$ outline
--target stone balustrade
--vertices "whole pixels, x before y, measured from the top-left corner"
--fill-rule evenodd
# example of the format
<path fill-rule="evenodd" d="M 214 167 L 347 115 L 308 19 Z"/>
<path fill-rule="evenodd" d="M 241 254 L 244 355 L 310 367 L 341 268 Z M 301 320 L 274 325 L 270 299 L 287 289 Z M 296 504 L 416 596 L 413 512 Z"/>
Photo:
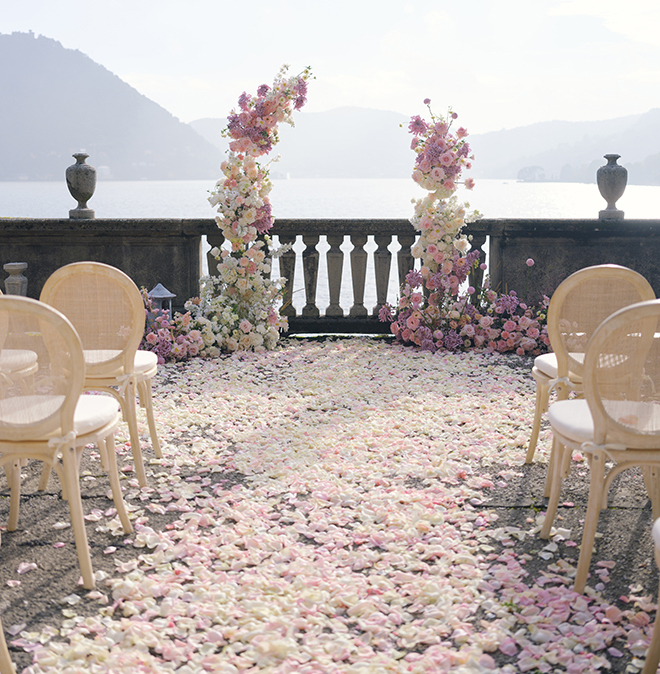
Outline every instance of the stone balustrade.
<path fill-rule="evenodd" d="M 302 253 L 292 249 L 280 259 L 280 272 L 288 281 L 283 313 L 289 317 L 291 332 L 338 333 L 378 333 L 387 328 L 377 320 L 378 308 L 386 301 L 395 302 L 390 283 L 392 266 L 400 283 L 412 265 L 410 250 L 417 234 L 407 220 L 328 220 L 294 219 L 276 221 L 271 233 L 282 243 L 302 243 Z M 123 270 L 139 285 L 151 290 L 159 281 L 176 295 L 173 306 L 181 311 L 184 302 L 199 293 L 204 237 L 212 247 L 222 244 L 222 236 L 212 219 L 38 219 L 0 218 L 0 264 L 27 262 L 28 296 L 38 297 L 44 282 L 55 269 L 72 261 L 91 260 L 106 262 Z M 543 294 L 550 295 L 565 276 L 584 266 L 609 262 L 628 266 L 643 274 L 660 295 L 660 220 L 588 220 L 483 219 L 466 227 L 474 248 L 480 249 L 487 260 L 492 287 L 503 291 L 515 290 L 530 302 L 537 302 Z M 320 243 L 326 246 L 325 261 L 329 301 L 327 307 L 319 307 L 317 298 L 321 263 Z M 296 270 L 301 265 L 306 303 L 299 312 L 292 302 Z M 341 306 L 340 288 L 350 273 L 353 299 L 349 306 Z M 365 287 L 375 284 L 376 300 L 374 307 L 365 305 Z M 529 257 L 536 261 L 532 268 L 524 263 Z M 214 271 L 214 259 L 209 259 L 209 270 Z M 369 267 L 373 269 L 373 282 L 368 276 Z"/>

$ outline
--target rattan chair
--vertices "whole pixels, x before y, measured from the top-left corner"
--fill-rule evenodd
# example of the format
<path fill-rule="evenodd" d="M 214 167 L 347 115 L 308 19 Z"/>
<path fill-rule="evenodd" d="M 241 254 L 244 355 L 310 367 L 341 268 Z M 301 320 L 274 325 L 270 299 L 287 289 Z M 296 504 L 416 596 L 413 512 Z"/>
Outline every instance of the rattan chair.
<path fill-rule="evenodd" d="M 660 661 L 660 622 L 659 615 L 660 611 L 656 608 L 656 615 L 650 644 L 647 652 L 643 669 L 641 674 L 656 674 Z M 656 566 L 660 569 L 660 519 L 656 519 L 652 529 L 652 535 L 654 542 Z M 660 604 L 660 587 L 658 593 L 658 604 Z"/>
<path fill-rule="evenodd" d="M 561 489 L 563 463 L 570 459 L 572 450 L 579 449 L 588 457 L 590 469 L 589 497 L 574 588 L 583 593 L 590 564 L 600 510 L 607 507 L 607 497 L 613 479 L 625 469 L 641 466 L 655 517 L 660 516 L 660 493 L 657 475 L 660 468 L 660 300 L 651 300 L 621 309 L 605 320 L 592 336 L 586 351 L 583 370 L 584 397 L 557 401 L 550 406 L 548 414 L 555 441 L 555 473 L 541 537 L 548 539 L 557 510 Z"/>
<path fill-rule="evenodd" d="M 0 339 L 6 346 L 0 350 L 0 399 L 6 386 L 16 382 L 20 383 L 23 387 L 25 392 L 30 392 L 34 384 L 34 375 L 37 371 L 38 367 L 37 361 L 38 357 L 37 353 L 31 350 L 23 348 L 9 348 L 7 337 L 7 333 L 9 330 L 9 325 L 4 326 L 5 334 L 0 335 Z M 0 297 L 4 294 L 0 291 Z"/>
<path fill-rule="evenodd" d="M 2 626 L 2 622 L 0 620 L 0 674 L 15 674 L 16 671 L 13 665 L 4 634 L 4 630 Z"/>
<path fill-rule="evenodd" d="M 124 419 L 128 425 L 136 475 L 141 486 L 146 486 L 147 482 L 137 423 L 136 394 L 145 409 L 152 443 L 156 457 L 162 457 L 154 419 L 151 391 L 151 380 L 157 372 L 157 356 L 153 352 L 138 350 L 144 332 L 145 311 L 142 295 L 133 281 L 119 269 L 97 262 L 80 262 L 67 265 L 54 272 L 45 283 L 39 299 L 56 308 L 69 318 L 79 333 L 83 345 L 87 373 L 85 381 L 85 389 L 103 391 L 115 396 L 120 403 Z"/>
<path fill-rule="evenodd" d="M 121 419 L 118 401 L 108 396 L 82 395 L 85 376 L 85 367 L 81 342 L 74 328 L 64 315 L 43 303 L 25 297 L 3 296 L 0 300 L 0 332 L 20 341 L 29 339 L 39 356 L 39 368 L 35 376 L 35 392 L 27 394 L 19 384 L 8 386 L 0 403 L 0 465 L 5 466 L 10 488 L 10 503 L 7 530 L 14 531 L 18 523 L 21 485 L 20 462 L 25 459 L 42 461 L 49 470 L 54 469 L 60 478 L 63 497 L 68 500 L 77 552 L 84 586 L 89 589 L 95 586 L 83 515 L 78 470 L 81 454 L 87 444 L 97 444 L 108 473 L 115 506 L 125 532 L 129 533 L 133 530 L 122 499 L 114 447 L 114 433 Z M 8 324 L 12 330 L 3 331 Z"/>
<path fill-rule="evenodd" d="M 619 309 L 637 302 L 655 299 L 654 291 L 646 279 L 635 271 L 618 265 L 606 264 L 581 269 L 567 277 L 554 292 L 548 309 L 547 322 L 549 338 L 553 352 L 539 356 L 535 359 L 532 375 L 536 383 L 536 403 L 534 421 L 525 463 L 533 462 L 542 416 L 547 411 L 551 390 L 556 387 L 558 399 L 565 399 L 572 390 L 581 395 L 584 354 L 590 337 L 603 320 Z M 552 463 L 551 459 L 546 483 L 545 496 L 549 495 L 552 479 Z"/>

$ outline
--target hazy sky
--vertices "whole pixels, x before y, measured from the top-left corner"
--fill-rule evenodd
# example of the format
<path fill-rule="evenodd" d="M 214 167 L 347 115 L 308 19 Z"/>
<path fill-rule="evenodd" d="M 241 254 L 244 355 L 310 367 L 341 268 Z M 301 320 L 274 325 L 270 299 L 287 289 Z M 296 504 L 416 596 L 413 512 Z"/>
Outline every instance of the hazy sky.
<path fill-rule="evenodd" d="M 270 83 L 282 63 L 289 63 L 293 74 L 310 64 L 317 79 L 311 83 L 306 111 L 319 112 L 346 105 L 397 111 L 406 115 L 424 113 L 423 98 L 430 97 L 437 113 L 451 105 L 471 134 L 551 120 L 598 120 L 645 112 L 660 105 L 660 0 L 324 0 L 0 0 L 0 33 L 31 30 L 61 42 L 64 47 L 82 51 L 185 122 L 205 117 L 225 117 L 243 90 L 253 93 L 261 82 Z"/>

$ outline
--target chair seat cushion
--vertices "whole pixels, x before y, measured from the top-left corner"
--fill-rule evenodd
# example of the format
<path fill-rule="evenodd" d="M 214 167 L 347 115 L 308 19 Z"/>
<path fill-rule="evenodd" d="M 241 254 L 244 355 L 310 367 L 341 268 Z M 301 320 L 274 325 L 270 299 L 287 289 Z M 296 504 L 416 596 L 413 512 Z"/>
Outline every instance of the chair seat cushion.
<path fill-rule="evenodd" d="M 13 349 L 3 349 L 0 353 L 0 371 L 11 374 L 28 368 L 37 363 L 37 353 L 31 350 Z"/>
<path fill-rule="evenodd" d="M 560 400 L 551 405 L 548 411 L 548 416 L 553 430 L 573 442 L 580 443 L 592 440 L 594 433 L 594 426 L 592 416 L 587 401 L 583 399 Z M 657 433 L 660 426 L 660 405 L 642 401 L 613 401 L 603 400 L 603 406 L 607 415 L 616 422 L 630 431 L 642 434 L 649 433 Z"/>
<path fill-rule="evenodd" d="M 100 379 L 117 376 L 118 377 L 123 374 L 123 365 L 121 361 L 116 361 L 114 369 L 103 368 L 98 373 L 98 366 L 107 363 L 121 354 L 121 351 L 111 350 L 86 350 L 84 353 L 86 365 L 91 368 L 87 377 L 89 380 L 96 379 Z M 142 350 L 137 350 L 134 359 L 134 370 L 137 375 L 143 375 L 149 373 L 155 374 L 157 370 L 158 358 L 156 354 L 150 351 Z"/>
<path fill-rule="evenodd" d="M 134 365 L 136 374 L 142 374 L 155 368 L 157 369 L 158 362 L 158 358 L 156 354 L 150 351 L 142 350 L 137 350 L 135 357 Z"/>
<path fill-rule="evenodd" d="M 553 430 L 565 438 L 574 442 L 580 443 L 592 440 L 594 432 L 594 426 L 592 416 L 587 401 L 581 398 L 566 400 L 560 400 L 552 404 L 548 410 L 548 418 Z"/>
<path fill-rule="evenodd" d="M 558 376 L 558 367 L 556 355 L 552 352 L 537 356 L 534 361 L 534 367 L 549 378 L 555 380 Z M 570 356 L 579 362 L 583 362 L 584 358 L 584 353 L 571 353 Z M 580 376 L 570 371 L 569 378 L 574 382 L 579 383 L 582 381 Z"/>
<path fill-rule="evenodd" d="M 74 417 L 74 426 L 77 436 L 82 436 L 100 429 L 112 422 L 117 418 L 120 412 L 120 407 L 118 401 L 113 397 L 106 395 L 81 395 L 76 406 Z"/>
<path fill-rule="evenodd" d="M 28 395 L 9 398 L 0 400 L 0 424 L 4 423 L 13 426 L 27 426 L 38 423 L 57 413 L 64 401 L 64 396 Z M 114 397 L 103 395 L 81 395 L 77 403 L 74 414 L 74 428 L 77 436 L 80 437 L 101 429 L 118 417 L 120 410 L 119 404 Z M 49 436 L 39 438 L 26 437 L 25 440 L 46 440 Z"/>

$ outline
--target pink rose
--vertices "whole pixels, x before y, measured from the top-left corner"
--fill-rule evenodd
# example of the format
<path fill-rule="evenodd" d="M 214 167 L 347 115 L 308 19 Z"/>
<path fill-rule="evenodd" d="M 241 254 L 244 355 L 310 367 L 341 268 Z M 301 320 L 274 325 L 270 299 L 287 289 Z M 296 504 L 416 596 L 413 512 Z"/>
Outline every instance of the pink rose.
<path fill-rule="evenodd" d="M 454 155 L 450 152 L 444 152 L 440 157 L 440 163 L 444 166 L 449 166 L 453 164 L 455 160 Z"/>
<path fill-rule="evenodd" d="M 407 319 L 406 324 L 407 328 L 411 330 L 416 330 L 419 326 L 420 322 L 418 317 L 413 314 Z"/>

